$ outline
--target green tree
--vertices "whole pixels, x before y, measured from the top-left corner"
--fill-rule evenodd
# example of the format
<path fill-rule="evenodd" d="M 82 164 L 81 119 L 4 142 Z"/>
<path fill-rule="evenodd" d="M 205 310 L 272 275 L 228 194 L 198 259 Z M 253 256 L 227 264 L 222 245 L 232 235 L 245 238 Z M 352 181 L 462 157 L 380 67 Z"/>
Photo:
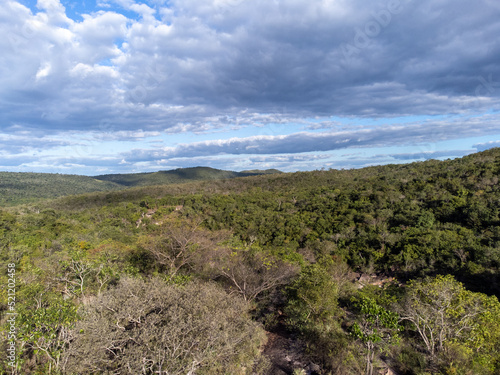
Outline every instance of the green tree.
<path fill-rule="evenodd" d="M 64 300 L 61 296 L 50 291 L 41 285 L 23 285 L 19 297 L 20 303 L 16 306 L 18 310 L 19 327 L 18 338 L 20 345 L 20 349 L 24 357 L 29 357 L 31 352 L 37 357 L 42 358 L 42 365 L 49 375 L 53 370 L 57 371 L 61 369 L 61 355 L 63 351 L 71 341 L 72 337 L 70 330 L 78 319 L 77 308 L 75 304 L 69 300 Z"/>
<path fill-rule="evenodd" d="M 372 298 L 364 296 L 362 297 L 353 299 L 355 309 L 357 310 L 357 321 L 351 326 L 351 335 L 362 342 L 366 350 L 366 375 L 372 375 L 374 366 L 374 358 L 378 345 L 385 342 L 396 342 L 398 338 L 398 332 L 400 328 L 399 323 L 399 317 L 397 313 L 388 310 L 381 306 Z"/>
<path fill-rule="evenodd" d="M 338 274 L 328 269 L 325 265 L 312 264 L 305 267 L 294 282 L 287 289 L 287 303 L 284 312 L 288 329 L 298 332 L 306 343 L 309 356 L 326 369 L 332 371 L 344 367 L 343 358 L 348 355 L 348 337 L 341 328 L 340 322 L 344 312 L 338 305 L 339 294 L 342 287 L 337 278 Z"/>
<path fill-rule="evenodd" d="M 332 329 L 332 325 L 337 326 L 341 312 L 338 306 L 339 287 L 328 273 L 326 269 L 316 264 L 312 264 L 304 268 L 298 277 L 289 288 L 288 293 L 288 305 L 285 312 L 288 318 L 288 322 L 291 327 L 297 328 L 306 334 L 316 334 L 321 330 Z"/>
<path fill-rule="evenodd" d="M 400 312 L 402 319 L 410 322 L 421 338 L 429 354 L 433 357 L 439 352 L 443 351 L 446 343 L 453 342 L 463 343 L 477 350 L 484 348 L 498 340 L 498 330 L 493 322 L 500 320 L 500 306 L 496 297 L 489 297 L 483 294 L 471 292 L 466 289 L 450 275 L 411 281 L 408 285 L 406 295 L 401 304 Z"/>

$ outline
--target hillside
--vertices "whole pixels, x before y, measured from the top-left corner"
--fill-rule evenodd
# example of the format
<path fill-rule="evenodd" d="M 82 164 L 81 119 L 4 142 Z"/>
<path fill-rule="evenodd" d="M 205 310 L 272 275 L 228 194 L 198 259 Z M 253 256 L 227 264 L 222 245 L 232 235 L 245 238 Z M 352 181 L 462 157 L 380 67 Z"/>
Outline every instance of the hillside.
<path fill-rule="evenodd" d="M 187 366 L 199 366 L 200 374 L 234 373 L 268 375 L 303 373 L 337 375 L 392 372 L 404 375 L 436 374 L 493 375 L 500 373 L 500 184 L 500 149 L 493 149 L 459 159 L 373 167 L 354 170 L 334 170 L 260 175 L 216 180 L 194 180 L 208 170 L 200 168 L 185 171 L 192 181 L 69 196 L 28 205 L 0 209 L 0 267 L 15 269 L 18 337 L 23 374 L 58 372 L 64 375 L 140 371 L 145 360 L 165 372 L 184 374 Z M 0 324 L 7 325 L 8 294 L 0 291 Z M 168 358 L 171 347 L 182 348 L 182 353 Z M 2 273 L 0 282 L 7 284 L 7 273 Z M 1 350 L 0 361 L 7 351 Z"/>
<path fill-rule="evenodd" d="M 277 199 L 284 195 L 292 197 L 298 193 L 336 189 L 347 191 L 365 189 L 372 191 L 382 189 L 378 194 L 395 194 L 399 191 L 410 189 L 425 190 L 418 192 L 419 196 L 429 196 L 429 192 L 434 189 L 436 194 L 441 190 L 456 192 L 461 185 L 472 191 L 484 188 L 484 184 L 495 187 L 500 173 L 500 147 L 460 158 L 444 161 L 430 160 L 423 162 L 377 166 L 348 170 L 329 170 L 287 173 L 259 173 L 241 172 L 237 177 L 245 173 L 251 174 L 245 178 L 225 179 L 216 180 L 192 178 L 188 180 L 179 178 L 179 183 L 161 184 L 146 184 L 152 186 L 141 186 L 141 180 L 135 181 L 136 176 L 145 176 L 170 175 L 170 173 L 162 172 L 139 174 L 109 175 L 93 177 L 97 178 L 118 176 L 115 181 L 124 185 L 130 183 L 130 188 L 119 191 L 98 193 L 66 199 L 51 203 L 61 207 L 78 208 L 81 204 L 89 205 L 93 202 L 98 205 L 113 201 L 127 201 L 141 199 L 146 196 L 158 199 L 166 195 L 173 196 L 202 194 L 207 197 L 219 194 L 248 194 L 256 191 L 265 191 L 274 193 Z M 181 170 L 175 170 L 173 174 L 178 176 Z"/>
<path fill-rule="evenodd" d="M 70 195 L 74 195 L 102 191 L 116 190 L 124 187 L 112 182 L 96 179 L 91 177 L 74 175 L 39 173 L 26 173 L 0 172 L 0 206 L 9 206 L 13 205 L 33 202 L 43 199 L 47 199 Z"/>
<path fill-rule="evenodd" d="M 192 168 L 181 168 L 173 170 L 155 172 L 151 173 L 123 174 L 115 174 L 95 176 L 94 178 L 104 181 L 109 181 L 124 186 L 130 187 L 143 186 L 162 185 L 180 183 L 191 181 L 208 180 L 214 180 L 227 179 L 273 173 L 282 173 L 276 170 L 268 171 L 253 171 L 239 172 L 220 170 L 207 167 L 194 167 Z"/>
<path fill-rule="evenodd" d="M 205 167 L 196 167 L 149 173 L 123 174 L 113 174 L 90 177 L 86 176 L 58 174 L 0 172 L 0 206 L 12 206 L 17 204 L 30 203 L 45 199 L 96 192 L 103 192 L 121 190 L 130 187 L 175 184 L 193 181 L 228 179 L 240 177 L 254 176 L 259 174 L 282 173 L 278 171 L 266 171 L 240 172 L 226 171 Z"/>

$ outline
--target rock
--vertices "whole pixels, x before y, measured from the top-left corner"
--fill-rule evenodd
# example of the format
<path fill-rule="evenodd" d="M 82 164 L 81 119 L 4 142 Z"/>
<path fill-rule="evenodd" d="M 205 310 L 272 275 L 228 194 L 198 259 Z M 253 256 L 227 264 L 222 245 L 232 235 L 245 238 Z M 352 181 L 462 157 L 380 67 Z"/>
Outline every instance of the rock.
<path fill-rule="evenodd" d="M 381 375 L 399 375 L 393 371 L 393 370 L 389 368 L 385 368 L 380 370 L 379 370 L 378 374 Z"/>
<path fill-rule="evenodd" d="M 312 363 L 311 362 L 308 366 L 308 370 L 309 370 L 311 374 L 319 374 L 321 370 L 321 367 L 319 365 Z"/>

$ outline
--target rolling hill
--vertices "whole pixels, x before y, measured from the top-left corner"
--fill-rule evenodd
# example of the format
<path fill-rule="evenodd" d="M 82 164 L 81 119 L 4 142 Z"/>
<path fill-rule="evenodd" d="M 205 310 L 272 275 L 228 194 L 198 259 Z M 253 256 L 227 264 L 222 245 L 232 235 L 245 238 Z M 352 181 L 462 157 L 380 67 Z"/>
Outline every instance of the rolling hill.
<path fill-rule="evenodd" d="M 268 171 L 259 171 L 237 172 L 220 170 L 206 167 L 194 167 L 148 173 L 122 174 L 110 174 L 91 177 L 87 176 L 43 173 L 32 173 L 0 172 L 0 206 L 11 206 L 19 204 L 32 203 L 44 199 L 48 199 L 71 195 L 76 195 L 95 192 L 114 191 L 135 187 L 144 186 L 175 184 L 196 181 L 230 179 L 240 177 L 254 176 L 259 174 L 282 173 L 276 170 Z"/>
<path fill-rule="evenodd" d="M 323 170 L 219 179 L 239 175 L 203 167 L 146 174 L 87 177 L 52 175 L 10 175 L 11 185 L 4 177 L 3 188 L 55 192 L 56 180 L 61 188 L 107 186 L 116 190 L 75 195 L 9 208 L 0 207 L 0 267 L 9 271 L 2 275 L 5 284 L 20 279 L 15 308 L 19 313 L 18 337 L 38 345 L 50 343 L 56 354 L 74 366 L 101 355 L 104 368 L 94 373 L 108 373 L 122 367 L 122 358 L 109 358 L 105 345 L 121 342 L 130 343 L 129 336 L 145 341 L 159 325 L 169 338 L 195 323 L 213 340 L 213 316 L 223 316 L 231 305 L 239 308 L 215 330 L 226 338 L 241 324 L 233 316 L 247 316 L 246 323 L 262 335 L 246 356 L 263 368 L 254 374 L 294 373 L 298 366 L 323 374 L 360 374 L 367 354 L 363 335 L 374 334 L 373 351 L 377 372 L 389 366 L 398 374 L 500 374 L 500 302 L 500 147 L 457 159 L 378 166 L 349 170 Z M 24 373 L 47 373 L 53 364 L 45 352 L 23 346 L 20 351 Z M 143 358 L 149 353 L 142 344 L 123 352 L 123 358 Z M 0 293 L 0 322 L 6 319 L 8 293 Z M 370 325 L 373 316 L 388 318 L 379 331 Z M 445 325 L 444 338 L 454 346 L 439 348 L 439 331 Z M 432 323 L 433 331 L 418 329 L 421 316 Z M 67 343 L 52 332 L 69 331 L 74 339 Z M 162 181 L 185 181 L 153 186 L 141 186 Z M 60 374 L 86 373 L 62 368 Z M 89 314 L 76 314 L 79 309 L 91 309 Z M 165 347 L 160 345 L 159 358 L 163 360 Z M 454 363 L 455 353 L 460 353 L 460 362 Z M 182 306 L 173 310 L 164 306 Z M 194 340 L 182 338 L 188 345 Z"/>
<path fill-rule="evenodd" d="M 18 204 L 31 203 L 41 199 L 47 199 L 70 195 L 74 195 L 100 191 L 117 190 L 123 188 L 121 185 L 111 182 L 97 179 L 91 177 L 74 175 L 39 173 L 28 173 L 0 172 L 0 206 L 10 206 Z"/>
<path fill-rule="evenodd" d="M 177 183 L 181 183 L 189 181 L 214 180 L 227 179 L 273 173 L 282 173 L 278 170 L 262 171 L 258 170 L 250 171 L 238 172 L 221 170 L 207 167 L 193 167 L 191 168 L 181 168 L 173 170 L 162 171 L 150 173 L 124 174 L 112 174 L 97 176 L 93 177 L 99 180 L 116 183 L 122 186 L 131 187 L 144 186 L 161 185 Z"/>

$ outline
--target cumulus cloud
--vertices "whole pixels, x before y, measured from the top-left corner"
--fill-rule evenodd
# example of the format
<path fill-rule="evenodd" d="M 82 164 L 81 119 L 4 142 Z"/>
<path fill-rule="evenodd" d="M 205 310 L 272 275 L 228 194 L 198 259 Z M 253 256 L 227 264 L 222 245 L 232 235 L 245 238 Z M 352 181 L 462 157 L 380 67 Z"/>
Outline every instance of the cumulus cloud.
<path fill-rule="evenodd" d="M 368 4 L 362 0 L 309 1 L 287 0 L 148 0 L 101 0 L 96 8 L 83 13 L 73 20 L 59 0 L 41 0 L 31 9 L 14 0 L 6 0 L 0 9 L 0 51 L 0 132 L 9 135 L 14 125 L 25 130 L 40 129 L 46 134 L 61 137 L 88 131 L 119 134 L 141 129 L 145 132 L 173 134 L 187 132 L 195 134 L 255 127 L 255 133 L 269 136 L 238 138 L 173 146 L 157 155 L 148 150 L 134 152 L 138 158 L 205 156 L 213 154 L 238 155 L 313 152 L 353 147 L 377 147 L 390 144 L 410 144 L 444 138 L 441 134 L 454 133 L 466 137 L 500 133 L 497 120 L 500 100 L 500 8 L 494 0 L 469 1 L 465 0 L 390 0 Z M 424 123 L 371 129 L 355 129 L 328 118 L 353 119 L 348 123 L 357 126 L 361 119 L 396 118 L 403 116 L 447 116 L 451 114 L 466 116 L 463 120 L 440 122 L 433 128 Z M 277 136 L 262 130 L 277 124 L 303 124 L 307 132 Z M 480 115 L 481 124 L 473 121 L 471 113 Z M 312 130 L 337 129 L 317 134 Z M 56 143 L 47 142 L 47 147 L 57 147 Z M 14 153 L 23 149 L 10 146 Z"/>
<path fill-rule="evenodd" d="M 168 8 L 162 2 L 149 5 L 132 1 L 117 2 L 126 10 L 131 10 L 142 15 L 140 19 L 130 19 L 116 11 L 104 10 L 84 15 L 80 23 L 65 17 L 65 10 L 58 0 L 38 1 L 38 14 L 11 0 L 3 8 L 4 17 L 10 19 L 2 27 L 11 40 L 3 59 L 11 59 L 3 68 L 13 73 L 1 75 L 11 80 L 2 86 L 10 92 L 22 80 L 26 89 L 25 97 L 38 89 L 49 105 L 73 99 L 71 108 L 65 111 L 65 127 L 82 128 L 82 122 L 73 120 L 87 111 L 89 102 L 101 104 L 94 110 L 103 116 L 107 110 L 129 104 L 132 110 L 149 111 L 152 104 L 160 105 L 153 115 L 167 123 L 172 121 L 170 114 L 161 112 L 161 106 L 181 105 L 185 106 L 200 105 L 220 113 L 246 108 L 261 113 L 275 112 L 279 106 L 302 115 L 333 115 L 388 116 L 415 114 L 435 114 L 497 105 L 500 69 L 495 63 L 500 51 L 496 37 L 500 31 L 499 10 L 486 0 L 473 3 L 464 0 L 426 1 L 395 0 L 368 6 L 365 2 L 326 1 L 320 2 L 284 1 L 173 1 Z M 4 121 L 34 121 L 13 112 L 5 116 Z M 174 11 L 171 23 L 162 20 L 160 15 Z M 30 78 L 48 78 L 41 87 L 36 85 L 39 80 Z M 355 48 L 346 55 L 345 49 Z"/>

